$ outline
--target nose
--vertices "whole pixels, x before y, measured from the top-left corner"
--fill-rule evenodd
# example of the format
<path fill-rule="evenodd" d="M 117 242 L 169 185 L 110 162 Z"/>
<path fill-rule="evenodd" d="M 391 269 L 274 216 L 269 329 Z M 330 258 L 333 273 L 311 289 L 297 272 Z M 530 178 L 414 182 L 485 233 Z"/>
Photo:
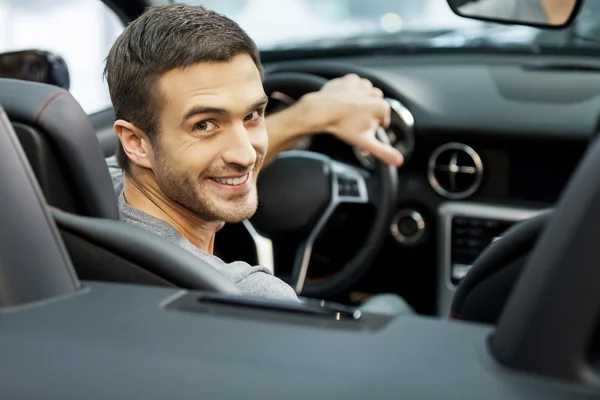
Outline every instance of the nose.
<path fill-rule="evenodd" d="M 227 164 L 236 164 L 246 168 L 251 167 L 256 162 L 257 154 L 255 147 L 245 126 L 243 125 L 233 128 L 228 136 L 225 145 L 225 150 L 223 153 L 223 161 Z"/>

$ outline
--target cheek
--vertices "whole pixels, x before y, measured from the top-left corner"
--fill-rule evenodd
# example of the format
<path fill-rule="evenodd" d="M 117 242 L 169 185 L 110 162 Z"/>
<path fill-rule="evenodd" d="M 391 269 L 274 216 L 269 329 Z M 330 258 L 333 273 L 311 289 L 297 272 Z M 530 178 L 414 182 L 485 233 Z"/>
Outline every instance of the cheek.
<path fill-rule="evenodd" d="M 159 160 L 167 169 L 189 175 L 196 176 L 200 175 L 209 168 L 214 157 L 210 144 L 203 142 L 193 141 L 195 142 L 180 143 L 163 149 L 161 156 Z"/>
<path fill-rule="evenodd" d="M 204 140 L 193 144 L 180 154 L 180 163 L 187 172 L 195 176 L 200 176 L 204 174 L 209 174 L 215 167 L 218 162 L 220 154 L 220 148 L 219 144 L 211 140 Z"/>
<path fill-rule="evenodd" d="M 200 143 L 191 147 L 186 151 L 178 155 L 178 163 L 180 168 L 193 175 L 196 176 L 202 175 L 205 171 L 210 171 L 215 156 L 208 145 L 207 147 L 204 143 Z"/>
<path fill-rule="evenodd" d="M 251 134 L 251 141 L 253 146 L 257 152 L 262 153 L 266 153 L 268 146 L 268 134 L 265 126 L 261 126 L 256 128 Z"/>

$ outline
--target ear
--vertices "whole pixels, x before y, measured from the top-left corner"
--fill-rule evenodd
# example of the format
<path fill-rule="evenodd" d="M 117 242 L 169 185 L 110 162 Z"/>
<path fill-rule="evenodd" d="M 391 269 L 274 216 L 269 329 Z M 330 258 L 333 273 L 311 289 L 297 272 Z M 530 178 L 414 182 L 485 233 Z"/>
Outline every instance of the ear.
<path fill-rule="evenodd" d="M 153 156 L 151 144 L 145 133 L 134 125 L 124 120 L 120 119 L 114 122 L 114 130 L 118 136 L 125 153 L 131 161 L 134 164 L 143 168 L 152 169 L 152 165 L 151 161 Z"/>

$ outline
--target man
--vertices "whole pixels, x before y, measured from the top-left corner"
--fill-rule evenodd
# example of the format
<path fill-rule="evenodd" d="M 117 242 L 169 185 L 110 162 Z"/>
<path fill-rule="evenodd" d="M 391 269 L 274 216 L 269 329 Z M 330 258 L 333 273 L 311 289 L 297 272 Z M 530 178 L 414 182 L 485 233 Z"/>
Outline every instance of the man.
<path fill-rule="evenodd" d="M 262 70 L 256 45 L 237 24 L 225 17 L 200 7 L 175 4 L 151 8 L 128 26 L 112 47 L 107 58 L 105 72 L 117 120 L 113 126 L 121 142 L 116 155 L 119 166 L 124 172 L 123 188 L 118 198 L 123 220 L 161 235 L 201 258 L 235 282 L 245 294 L 293 300 L 299 300 L 292 288 L 271 274 L 268 269 L 239 262 L 227 264 L 212 255 L 215 233 L 226 223 L 240 222 L 253 215 L 257 207 L 256 178 L 267 157 L 268 138 L 264 113 L 267 100 L 262 84 Z M 402 158 L 375 140 L 374 128 L 389 121 L 389 109 L 380 92 L 358 77 L 350 76 L 321 91 L 308 95 L 294 106 L 304 120 L 308 114 L 312 120 L 339 129 L 359 123 L 362 132 L 351 140 L 381 157 L 389 156 L 398 165 Z M 354 82 L 372 94 L 363 104 L 377 118 L 343 121 L 332 118 L 322 107 L 324 93 L 335 93 L 340 104 L 347 103 L 343 82 Z M 271 137 L 280 151 L 293 136 L 274 129 Z M 307 134 L 316 124 L 295 129 L 295 135 Z M 276 117 L 269 122 L 269 129 L 287 121 Z"/>

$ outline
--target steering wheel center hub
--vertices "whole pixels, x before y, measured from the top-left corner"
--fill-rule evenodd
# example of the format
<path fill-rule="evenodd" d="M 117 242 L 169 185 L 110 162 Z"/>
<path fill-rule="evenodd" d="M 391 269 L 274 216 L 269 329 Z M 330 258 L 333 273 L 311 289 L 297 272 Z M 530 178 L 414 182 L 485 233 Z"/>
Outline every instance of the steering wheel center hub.
<path fill-rule="evenodd" d="M 313 229 L 331 201 L 332 193 L 332 177 L 330 165 L 323 159 L 315 157 L 310 157 L 310 154 L 285 154 L 274 161 L 261 172 L 258 179 L 259 207 L 251 221 L 256 228 L 269 236 L 288 233 L 309 232 Z"/>

